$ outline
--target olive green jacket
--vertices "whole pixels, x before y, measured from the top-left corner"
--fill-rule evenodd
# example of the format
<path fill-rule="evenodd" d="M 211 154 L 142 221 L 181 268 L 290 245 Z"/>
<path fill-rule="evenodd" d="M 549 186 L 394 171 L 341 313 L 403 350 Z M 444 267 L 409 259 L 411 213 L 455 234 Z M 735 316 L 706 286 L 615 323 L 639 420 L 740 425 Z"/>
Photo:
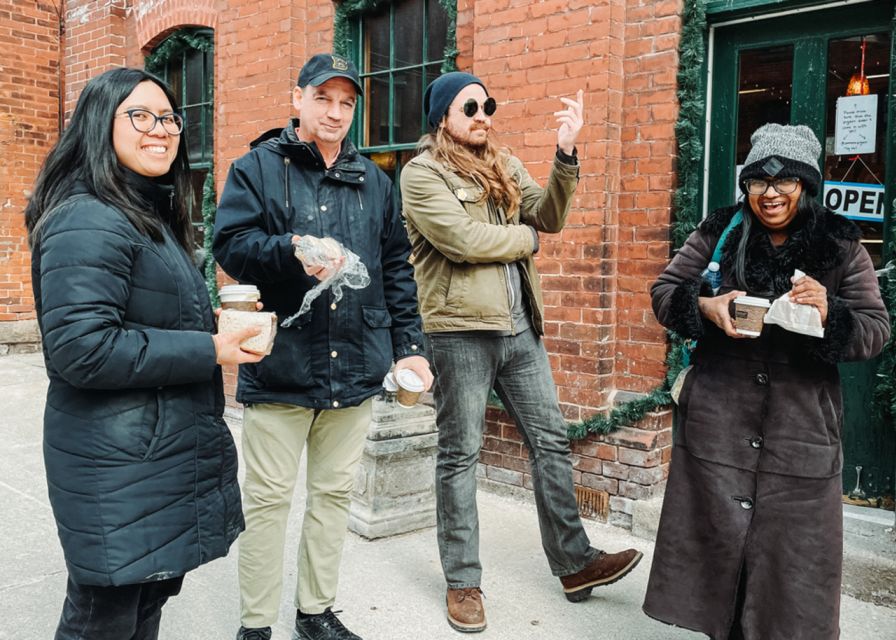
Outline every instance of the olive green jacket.
<path fill-rule="evenodd" d="M 470 180 L 453 172 L 435 160 L 429 151 L 425 151 L 405 165 L 401 175 L 402 203 L 414 256 L 415 277 L 424 329 L 427 333 L 473 330 L 515 331 L 511 321 L 512 293 L 508 286 L 508 267 L 520 260 L 522 288 L 532 314 L 532 325 L 539 334 L 544 334 L 542 296 L 533 256 L 538 244 L 530 227 L 542 232 L 557 233 L 563 228 L 578 180 L 578 165 L 566 164 L 555 158 L 546 189 L 542 189 L 531 177 L 517 158 L 509 156 L 509 169 L 523 192 L 520 211 L 507 221 L 502 211 L 482 197 L 483 189 Z"/>

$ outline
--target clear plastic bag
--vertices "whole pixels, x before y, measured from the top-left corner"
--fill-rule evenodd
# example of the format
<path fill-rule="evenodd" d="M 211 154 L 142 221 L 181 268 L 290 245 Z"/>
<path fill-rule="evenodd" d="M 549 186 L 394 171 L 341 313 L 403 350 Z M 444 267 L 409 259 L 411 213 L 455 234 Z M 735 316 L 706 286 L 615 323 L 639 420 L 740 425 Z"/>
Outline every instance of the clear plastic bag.
<path fill-rule="evenodd" d="M 332 288 L 334 301 L 339 302 L 343 296 L 342 288 L 361 289 L 370 284 L 370 278 L 366 267 L 357 255 L 332 238 L 321 238 L 305 235 L 294 245 L 296 257 L 307 266 L 317 266 L 332 270 L 344 257 L 342 265 L 305 294 L 299 311 L 281 322 L 281 327 L 289 327 L 298 318 L 309 311 L 313 301 L 327 289 Z"/>
<path fill-rule="evenodd" d="M 824 329 L 821 323 L 821 316 L 817 308 L 811 305 L 795 303 L 790 298 L 788 292 L 772 302 L 771 306 L 764 318 L 765 324 L 776 324 L 789 331 L 820 338 L 824 338 Z M 792 280 L 796 281 L 805 276 L 801 270 L 795 270 Z"/>

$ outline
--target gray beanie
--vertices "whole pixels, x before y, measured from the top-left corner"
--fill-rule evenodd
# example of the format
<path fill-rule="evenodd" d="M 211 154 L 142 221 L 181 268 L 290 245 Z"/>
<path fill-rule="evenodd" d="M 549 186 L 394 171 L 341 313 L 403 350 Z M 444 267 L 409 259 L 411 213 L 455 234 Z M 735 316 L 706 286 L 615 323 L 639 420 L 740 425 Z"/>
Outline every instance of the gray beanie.
<path fill-rule="evenodd" d="M 821 184 L 821 175 L 818 162 L 821 152 L 821 146 L 813 131 L 805 125 L 785 125 L 769 123 L 756 130 L 751 137 L 751 147 L 740 175 L 741 187 L 744 191 L 743 180 L 754 178 L 777 177 L 798 177 L 806 190 L 812 197 L 818 194 Z"/>

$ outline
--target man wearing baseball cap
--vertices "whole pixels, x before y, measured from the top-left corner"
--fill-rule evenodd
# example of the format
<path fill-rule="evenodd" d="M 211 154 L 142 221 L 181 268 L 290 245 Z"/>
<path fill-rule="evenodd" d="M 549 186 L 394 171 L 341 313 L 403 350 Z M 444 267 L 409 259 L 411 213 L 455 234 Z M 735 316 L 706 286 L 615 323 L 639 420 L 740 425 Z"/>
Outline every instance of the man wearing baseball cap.
<path fill-rule="evenodd" d="M 360 257 L 371 279 L 368 287 L 344 290 L 340 301 L 328 290 L 292 326 L 279 329 L 266 366 L 240 367 L 236 399 L 245 405 L 243 433 L 245 531 L 239 541 L 241 622 L 237 640 L 269 640 L 280 609 L 285 532 L 302 449 L 307 451 L 307 499 L 298 553 L 298 581 L 295 597 L 296 619 L 293 640 L 359 640 L 333 613 L 353 480 L 363 449 L 373 401 L 394 359 L 396 370 L 411 368 L 429 388 L 432 378 L 424 351 L 408 243 L 391 180 L 346 139 L 362 86 L 355 65 L 340 56 L 327 53 L 314 55 L 302 68 L 291 98 L 297 116 L 285 128 L 269 131 L 251 143 L 252 150 L 232 164 L 217 212 L 214 243 L 214 257 L 229 275 L 240 282 L 259 286 L 264 307 L 282 319 L 297 313 L 306 293 L 333 271 L 301 263 L 293 250 L 301 235 L 332 238 Z"/>
<path fill-rule="evenodd" d="M 580 520 L 574 492 L 566 422 L 560 409 L 544 342 L 544 309 L 533 254 L 539 249 L 538 233 L 557 233 L 563 228 L 579 178 L 575 142 L 583 124 L 583 91 L 574 98 L 563 98 L 557 116 L 557 148 L 545 190 L 530 177 L 520 161 L 496 144 L 490 127 L 498 105 L 479 78 L 464 72 L 452 72 L 435 79 L 424 93 L 424 107 L 432 132 L 421 140 L 422 153 L 409 162 L 401 174 L 402 199 L 415 258 L 415 275 L 420 291 L 420 304 L 436 377 L 434 391 L 439 435 L 436 476 L 438 545 L 447 587 L 447 619 L 451 627 L 462 632 L 479 632 L 486 628 L 479 549 L 479 526 L 476 508 L 476 470 L 489 391 L 495 388 L 530 450 L 531 476 L 545 556 L 570 602 L 586 601 L 594 588 L 613 583 L 627 575 L 643 557 L 635 548 L 612 554 L 593 548 Z"/>

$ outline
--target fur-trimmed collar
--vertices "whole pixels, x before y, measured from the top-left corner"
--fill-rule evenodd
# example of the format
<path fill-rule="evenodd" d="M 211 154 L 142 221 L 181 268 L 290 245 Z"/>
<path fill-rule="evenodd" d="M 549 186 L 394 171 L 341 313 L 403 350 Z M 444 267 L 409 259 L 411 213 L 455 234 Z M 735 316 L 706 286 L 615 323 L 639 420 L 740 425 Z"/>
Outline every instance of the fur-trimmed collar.
<path fill-rule="evenodd" d="M 701 231 L 718 238 L 736 212 L 744 205 L 744 215 L 753 215 L 753 222 L 747 247 L 745 278 L 749 293 L 762 296 L 779 296 L 791 289 L 790 278 L 796 268 L 817 279 L 843 263 L 843 241 L 855 241 L 861 237 L 861 232 L 853 222 L 813 202 L 810 213 L 794 221 L 789 228 L 790 236 L 781 247 L 774 247 L 765 229 L 744 204 L 716 210 L 701 223 Z M 740 224 L 729 233 L 722 250 L 721 271 L 734 274 L 736 267 L 736 252 L 743 232 Z"/>

